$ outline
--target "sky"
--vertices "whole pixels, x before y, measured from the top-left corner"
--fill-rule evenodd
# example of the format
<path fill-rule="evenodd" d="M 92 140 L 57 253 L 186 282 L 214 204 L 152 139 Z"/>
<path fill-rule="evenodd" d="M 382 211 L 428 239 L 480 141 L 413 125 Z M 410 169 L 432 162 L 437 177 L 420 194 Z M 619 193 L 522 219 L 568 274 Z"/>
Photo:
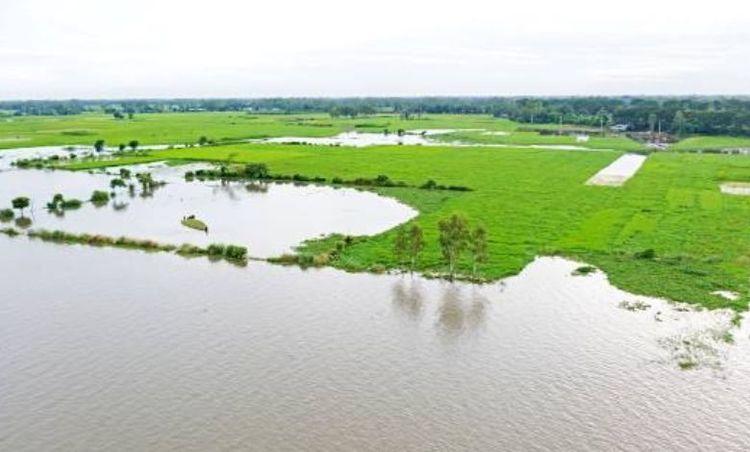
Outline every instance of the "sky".
<path fill-rule="evenodd" d="M 705 2 L 640 0 L 614 1 L 465 0 L 450 2 L 411 0 L 382 0 L 367 3 L 348 0 L 267 1 L 191 0 L 136 0 L 108 1 L 78 0 L 0 0 L 0 99 L 232 97 L 483 95 L 595 95 L 750 94 L 750 2 L 731 0 Z"/>

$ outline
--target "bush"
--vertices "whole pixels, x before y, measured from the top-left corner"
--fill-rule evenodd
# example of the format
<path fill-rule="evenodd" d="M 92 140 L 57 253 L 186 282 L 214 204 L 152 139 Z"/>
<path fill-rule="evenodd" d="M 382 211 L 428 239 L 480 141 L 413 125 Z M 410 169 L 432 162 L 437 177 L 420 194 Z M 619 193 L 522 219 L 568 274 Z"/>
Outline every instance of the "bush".
<path fill-rule="evenodd" d="M 269 177 L 269 170 L 266 164 L 260 163 L 250 164 L 245 165 L 244 170 L 244 175 L 249 178 L 264 179 Z"/>
<path fill-rule="evenodd" d="M 245 247 L 233 245 L 227 245 L 224 252 L 224 258 L 232 260 L 246 260 L 247 256 L 247 248 Z"/>
<path fill-rule="evenodd" d="M 105 191 L 95 190 L 92 194 L 90 200 L 93 203 L 99 205 L 105 204 L 109 202 L 110 198 L 109 194 Z"/>
<path fill-rule="evenodd" d="M 212 244 L 208 246 L 207 250 L 207 254 L 210 256 L 220 256 L 224 255 L 226 249 L 225 245 L 217 244 Z"/>
<path fill-rule="evenodd" d="M 11 227 L 6 228 L 0 229 L 0 233 L 4 234 L 10 237 L 14 237 L 20 234 L 17 230 Z"/>
<path fill-rule="evenodd" d="M 81 208 L 82 203 L 83 202 L 77 199 L 66 199 L 61 202 L 59 206 L 64 210 Z"/>
<path fill-rule="evenodd" d="M 4 223 L 9 222 L 13 220 L 15 216 L 15 214 L 12 209 L 3 209 L 1 210 L 0 211 L 0 222 Z"/>

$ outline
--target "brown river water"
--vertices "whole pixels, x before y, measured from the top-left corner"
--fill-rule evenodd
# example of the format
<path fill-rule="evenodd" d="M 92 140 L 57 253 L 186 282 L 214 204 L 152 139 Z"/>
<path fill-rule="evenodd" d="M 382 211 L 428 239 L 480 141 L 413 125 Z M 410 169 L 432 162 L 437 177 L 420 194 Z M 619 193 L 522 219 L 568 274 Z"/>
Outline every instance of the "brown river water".
<path fill-rule="evenodd" d="M 399 275 L 351 274 L 331 269 L 303 269 L 251 262 L 244 268 L 200 258 L 187 259 L 171 254 L 53 244 L 0 236 L 0 451 L 64 450 L 313 450 L 317 451 L 450 450 L 747 450 L 750 442 L 750 335 L 749 326 L 731 327 L 732 313 L 701 311 L 623 292 L 611 286 L 603 273 L 573 277 L 579 263 L 548 257 L 538 258 L 520 274 L 497 283 L 479 286 Z M 55 191 L 81 198 L 106 185 L 108 176 L 37 171 L 0 173 L 0 204 L 21 193 L 34 195 L 34 225 L 88 232 L 201 243 L 204 237 L 174 221 L 189 209 L 207 216 L 216 211 L 215 235 L 245 242 L 260 255 L 286 250 L 303 239 L 324 232 L 376 233 L 410 218 L 414 211 L 396 202 L 368 193 L 319 187 L 271 186 L 264 192 L 216 183 L 185 183 L 169 168 L 152 168 L 156 175 L 171 182 L 148 198 L 127 198 L 128 209 L 84 207 L 59 219 L 40 208 Z M 221 219 L 228 212 L 242 219 L 240 229 Z M 309 212 L 324 212 L 319 223 Z M 688 362 L 695 367 L 684 371 L 679 364 Z M 264 223 L 252 221 L 264 211 Z M 731 333 L 734 345 L 723 339 Z"/>
<path fill-rule="evenodd" d="M 726 326 L 729 317 L 720 313 L 688 312 L 662 302 L 631 296 L 610 286 L 603 275 L 570 276 L 577 264 L 557 258 L 542 258 L 502 284 L 475 286 L 394 275 L 349 274 L 331 269 L 307 270 L 252 262 L 246 268 L 165 254 L 49 244 L 22 238 L 0 238 L 2 300 L 0 310 L 0 450 L 546 450 L 745 449 L 750 433 L 750 351 L 746 329 L 735 330 L 735 345 L 707 342 L 703 365 L 691 370 L 679 370 L 671 344 Z M 617 307 L 622 300 L 646 300 L 651 307 L 641 312 Z"/>

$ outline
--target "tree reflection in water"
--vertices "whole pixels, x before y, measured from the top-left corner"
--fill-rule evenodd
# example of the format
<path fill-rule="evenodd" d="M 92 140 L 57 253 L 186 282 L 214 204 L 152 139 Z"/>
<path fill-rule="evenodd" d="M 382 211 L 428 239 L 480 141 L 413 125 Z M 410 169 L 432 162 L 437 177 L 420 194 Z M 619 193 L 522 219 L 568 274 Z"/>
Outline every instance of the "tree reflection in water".
<path fill-rule="evenodd" d="M 396 311 L 405 317 L 411 320 L 419 320 L 422 316 L 424 300 L 420 284 L 418 279 L 411 278 L 408 283 L 403 279 L 398 279 L 393 285 L 392 291 L 393 293 L 393 304 Z"/>

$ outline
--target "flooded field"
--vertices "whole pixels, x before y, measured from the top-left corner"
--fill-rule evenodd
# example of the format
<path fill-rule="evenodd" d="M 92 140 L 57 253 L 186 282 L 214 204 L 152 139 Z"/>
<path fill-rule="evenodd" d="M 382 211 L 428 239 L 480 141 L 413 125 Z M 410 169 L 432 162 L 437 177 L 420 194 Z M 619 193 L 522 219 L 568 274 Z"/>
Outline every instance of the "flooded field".
<path fill-rule="evenodd" d="M 734 346 L 716 338 L 728 328 L 731 313 L 693 312 L 658 300 L 633 296 L 609 286 L 603 274 L 571 276 L 579 264 L 556 258 L 539 258 L 519 275 L 494 285 L 474 286 L 390 275 L 350 274 L 330 269 L 306 270 L 251 262 L 246 268 L 171 255 L 50 244 L 19 238 L 0 237 L 2 301 L 0 305 L 0 407 L 0 448 L 6 450 L 229 450 L 574 450 L 743 450 L 750 432 L 750 349 L 747 329 L 733 330 Z M 681 370 L 677 363 L 689 355 L 697 360 L 692 370 Z"/>
<path fill-rule="evenodd" d="M 728 182 L 720 185 L 720 190 L 722 193 L 734 195 L 746 196 L 750 196 L 750 183 L 740 182 Z"/>
<path fill-rule="evenodd" d="M 352 235 L 369 235 L 387 230 L 415 216 L 416 211 L 394 200 L 368 192 L 345 188 L 337 189 L 317 185 L 269 184 L 238 182 L 186 182 L 183 177 L 184 172 L 196 166 L 170 167 L 162 163 L 131 167 L 131 172 L 150 172 L 154 178 L 168 183 L 145 194 L 139 189 L 131 193 L 127 188 L 117 188 L 113 200 L 101 208 L 85 202 L 81 208 L 62 212 L 47 210 L 46 205 L 56 193 L 84 201 L 88 200 L 94 190 L 110 191 L 109 183 L 113 176 L 70 171 L 11 170 L 0 172 L 0 207 L 9 207 L 13 197 L 24 196 L 31 198 L 31 208 L 25 213 L 32 221 L 33 228 L 154 240 L 161 243 L 178 245 L 186 243 L 202 246 L 212 243 L 224 243 L 247 246 L 252 257 L 274 257 L 289 251 L 304 240 L 335 232 Z M 209 226 L 208 234 L 181 225 L 181 218 L 193 214 Z"/>
<path fill-rule="evenodd" d="M 648 156 L 639 154 L 624 154 L 616 160 L 593 176 L 587 183 L 590 185 L 621 186 L 628 180 L 636 174 L 646 160 Z"/>

